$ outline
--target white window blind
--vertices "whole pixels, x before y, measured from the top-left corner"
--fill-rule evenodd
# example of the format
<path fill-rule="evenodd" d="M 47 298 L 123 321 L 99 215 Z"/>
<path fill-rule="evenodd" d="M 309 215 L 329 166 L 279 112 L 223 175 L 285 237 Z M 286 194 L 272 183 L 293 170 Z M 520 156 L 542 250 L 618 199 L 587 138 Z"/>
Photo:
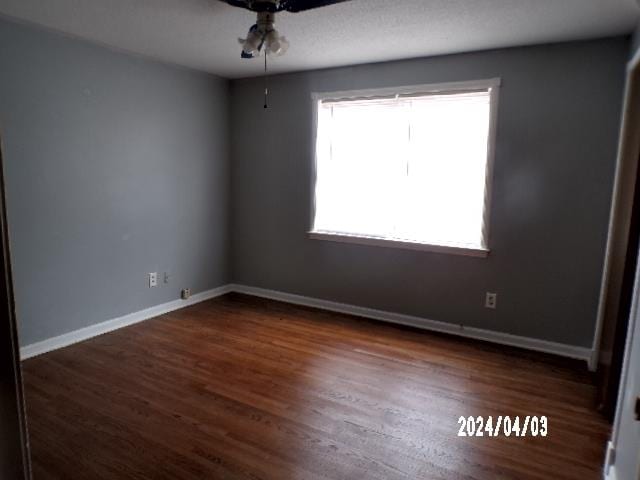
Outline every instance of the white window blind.
<path fill-rule="evenodd" d="M 314 232 L 436 245 L 486 249 L 484 226 L 491 113 L 491 87 L 475 90 L 390 95 L 368 98 L 327 99 L 318 101 Z"/>

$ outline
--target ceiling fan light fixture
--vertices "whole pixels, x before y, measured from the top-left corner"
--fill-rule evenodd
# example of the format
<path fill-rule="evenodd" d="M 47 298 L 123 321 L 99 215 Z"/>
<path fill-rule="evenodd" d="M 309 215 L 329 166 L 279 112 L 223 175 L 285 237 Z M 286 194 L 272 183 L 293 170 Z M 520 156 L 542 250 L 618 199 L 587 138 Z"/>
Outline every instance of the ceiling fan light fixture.
<path fill-rule="evenodd" d="M 276 13 L 283 11 L 295 13 L 344 2 L 350 0 L 221 0 L 232 6 L 252 11 L 257 13 L 257 22 L 250 28 L 246 39 L 238 39 L 242 47 L 241 58 L 248 59 L 257 57 L 264 53 L 264 74 L 265 86 L 264 91 L 265 99 L 264 108 L 268 109 L 268 89 L 267 56 L 279 56 L 285 54 L 289 47 L 289 43 L 285 37 L 280 35 L 274 26 Z"/>
<path fill-rule="evenodd" d="M 238 39 L 240 44 L 242 45 L 242 58 L 253 58 L 259 55 L 263 42 L 263 37 L 260 33 L 257 25 L 253 25 L 250 29 L 247 35 L 246 39 Z"/>
<path fill-rule="evenodd" d="M 275 20 L 275 14 L 270 12 L 259 12 L 257 16 L 257 22 L 250 29 L 245 39 L 240 38 L 239 42 L 242 46 L 241 58 L 254 58 L 261 55 L 262 53 L 275 56 L 283 55 L 289 49 L 289 43 L 285 37 L 280 35 L 274 26 Z"/>
<path fill-rule="evenodd" d="M 279 35 L 278 31 L 274 29 L 268 33 L 265 38 L 266 49 L 265 52 L 269 54 L 277 56 L 282 55 L 287 51 L 289 47 L 289 43 L 285 37 Z"/>

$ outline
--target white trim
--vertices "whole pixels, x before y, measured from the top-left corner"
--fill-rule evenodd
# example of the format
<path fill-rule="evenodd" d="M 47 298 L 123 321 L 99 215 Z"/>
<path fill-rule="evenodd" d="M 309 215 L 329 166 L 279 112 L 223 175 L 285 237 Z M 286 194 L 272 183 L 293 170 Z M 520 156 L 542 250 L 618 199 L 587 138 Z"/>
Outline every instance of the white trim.
<path fill-rule="evenodd" d="M 614 463 L 615 465 L 615 448 L 613 443 L 610 439 L 607 443 L 603 473 L 604 480 L 615 480 L 616 477 Z"/>
<path fill-rule="evenodd" d="M 309 239 L 330 240 L 339 242 L 391 247 L 456 254 L 479 257 L 487 257 L 489 252 L 490 220 L 494 163 L 496 151 L 500 89 L 502 82 L 500 77 L 493 78 L 441 83 L 327 92 L 311 92 L 312 108 L 312 143 L 312 163 L 310 185 L 310 194 Z M 314 231 L 315 225 L 317 169 L 317 160 L 318 156 L 317 139 L 319 105 L 326 100 L 341 101 L 357 98 L 396 96 L 412 94 L 420 95 L 487 89 L 490 97 L 490 114 L 487 144 L 481 237 L 482 249 L 450 246 L 436 246 L 424 243 L 399 241 L 347 234 L 330 234 L 334 237 L 328 237 L 329 232 Z"/>
<path fill-rule="evenodd" d="M 629 313 L 627 330 L 624 348 L 623 364 L 621 369 L 614 421 L 613 422 L 610 442 L 614 450 L 618 448 L 618 444 L 621 426 L 623 421 L 624 407 L 624 403 L 626 398 L 625 391 L 627 384 L 627 379 L 629 374 L 633 340 L 637 330 L 640 330 L 640 325 L 637 324 L 640 313 L 640 262 L 636 267 L 633 290 L 632 303 Z M 609 473 L 615 469 L 615 460 L 614 458 L 614 464 L 610 466 Z"/>
<path fill-rule="evenodd" d="M 434 252 L 485 258 L 489 255 L 489 249 L 478 247 L 469 247 L 450 245 L 440 245 L 409 241 L 397 239 L 371 237 L 359 235 L 352 235 L 318 231 L 311 231 L 307 233 L 310 239 L 374 246 L 414 250 Z"/>
<path fill-rule="evenodd" d="M 595 371 L 599 362 L 599 349 L 604 321 L 611 271 L 612 254 L 616 215 L 621 179 L 621 173 L 623 158 L 625 154 L 625 143 L 627 139 L 624 132 L 628 129 L 630 102 L 634 70 L 640 66 L 640 47 L 632 58 L 627 64 L 627 72 L 623 97 L 623 108 L 614 177 L 614 183 L 611 202 L 603 268 L 599 295 L 599 299 L 592 345 L 593 354 L 590 362 L 590 370 Z"/>
<path fill-rule="evenodd" d="M 447 333 L 474 339 L 487 341 L 499 344 L 517 347 L 587 361 L 591 358 L 592 352 L 589 348 L 536 339 L 461 325 L 427 319 L 419 317 L 401 314 L 320 299 L 244 285 L 233 284 L 229 286 L 232 291 L 249 295 L 281 301 L 289 303 L 368 318 L 387 322 L 415 327 L 426 330 Z"/>
<path fill-rule="evenodd" d="M 178 309 L 234 292 L 305 306 L 397 324 L 410 326 L 430 331 L 440 332 L 480 340 L 587 361 L 588 362 L 593 352 L 588 348 L 564 344 L 471 327 L 369 308 L 244 285 L 231 284 L 193 295 L 187 300 L 176 300 L 71 332 L 39 342 L 25 346 L 20 349 L 21 359 L 24 360 L 51 351 L 161 315 Z"/>
<path fill-rule="evenodd" d="M 612 194 L 612 201 L 610 206 L 607 236 L 599 296 L 598 307 L 596 314 L 596 323 L 593 336 L 592 347 L 593 352 L 590 364 L 594 364 L 596 370 L 599 362 L 599 347 L 600 345 L 609 289 L 609 284 L 611 273 L 611 265 L 613 253 L 613 247 L 614 233 L 616 221 L 616 214 L 619 204 L 618 198 L 622 179 L 621 171 L 622 155 L 624 143 L 623 135 L 620 135 L 614 175 L 614 182 Z M 628 105 L 628 100 L 630 93 L 630 75 L 627 79 L 623 96 L 625 105 Z M 626 114 L 623 111 L 623 122 Z"/>
<path fill-rule="evenodd" d="M 318 126 L 319 104 L 320 100 L 315 93 L 312 93 L 312 120 L 311 125 L 312 129 L 311 134 L 311 148 L 312 146 L 311 157 L 312 163 L 311 167 L 310 184 L 309 213 L 308 226 L 307 231 L 313 230 L 315 225 L 316 205 L 317 168 L 318 132 Z"/>
<path fill-rule="evenodd" d="M 587 360 L 588 366 L 588 368 L 590 372 L 595 372 L 597 371 L 598 363 L 600 359 L 600 356 L 598 351 L 597 346 L 593 346 L 591 350 L 591 354 L 589 359 Z"/>
<path fill-rule="evenodd" d="M 361 97 L 375 97 L 380 96 L 431 93 L 472 90 L 477 89 L 491 89 L 501 86 L 501 77 L 494 78 L 452 82 L 391 87 L 376 88 L 353 90 L 326 92 L 312 92 L 312 98 L 316 104 L 319 101 L 330 99 L 345 99 Z"/>
<path fill-rule="evenodd" d="M 638 121 L 638 115 L 633 116 L 633 108 L 631 104 L 633 97 L 640 85 L 638 79 L 640 64 L 640 48 L 627 65 L 627 72 L 619 147 L 616 171 L 616 187 L 619 180 L 621 163 L 628 156 L 631 162 L 637 159 L 639 145 L 637 135 L 634 139 L 632 133 L 636 132 Z M 614 453 L 618 446 L 621 426 L 625 420 L 623 420 L 625 396 L 625 389 L 629 373 L 630 365 L 633 335 L 635 330 L 640 329 L 639 319 L 640 311 L 640 263 L 636 268 L 633 290 L 632 303 L 629 313 L 629 318 L 624 349 L 624 357 L 620 376 L 619 387 L 614 419 L 609 444 Z M 616 480 L 615 455 L 612 463 L 608 454 L 604 474 L 605 480 Z M 594 346 L 600 339 L 600 327 L 594 340 Z M 612 242 L 612 236 L 610 231 L 607 241 L 608 245 Z M 606 267 L 610 261 L 608 248 L 607 252 Z M 608 278 L 604 278 L 603 283 L 605 289 Z M 617 193 L 614 188 L 614 202 Z M 633 146 L 629 147 L 630 142 L 634 142 Z M 602 319 L 598 318 L 599 324 Z"/>
<path fill-rule="evenodd" d="M 483 210 L 482 229 L 482 233 L 481 237 L 484 247 L 488 250 L 490 243 L 490 226 L 493 185 L 494 173 L 493 175 L 495 161 L 497 140 L 498 124 L 498 116 L 500 95 L 501 79 L 495 78 L 495 83 L 490 90 L 490 117 L 487 144 L 487 159 L 485 169 L 485 186 Z"/>
<path fill-rule="evenodd" d="M 638 48 L 631 60 L 627 63 L 627 71 L 629 72 L 633 71 L 636 67 L 640 65 L 640 48 Z"/>
<path fill-rule="evenodd" d="M 21 360 L 23 360 L 85 340 L 106 333 L 185 307 L 229 293 L 231 290 L 229 284 L 214 289 L 192 295 L 188 300 L 175 300 L 116 318 L 86 327 L 19 348 Z"/>

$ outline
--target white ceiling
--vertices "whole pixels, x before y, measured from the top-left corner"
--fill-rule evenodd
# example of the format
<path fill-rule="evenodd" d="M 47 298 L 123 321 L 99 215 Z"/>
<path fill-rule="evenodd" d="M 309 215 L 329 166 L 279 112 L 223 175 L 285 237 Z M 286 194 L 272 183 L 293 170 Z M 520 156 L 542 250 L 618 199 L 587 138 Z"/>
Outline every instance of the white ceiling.
<path fill-rule="evenodd" d="M 270 64 L 271 72 L 295 71 L 512 46 L 602 37 L 629 33 L 637 23 L 640 9 L 634 0 L 354 0 L 297 14 L 283 13 L 277 15 L 276 28 L 292 42 L 286 56 L 273 59 Z M 262 73 L 262 59 L 241 60 L 237 38 L 244 35 L 256 18 L 252 12 L 232 7 L 217 0 L 0 0 L 0 13 L 119 49 L 232 78 L 254 76 Z"/>

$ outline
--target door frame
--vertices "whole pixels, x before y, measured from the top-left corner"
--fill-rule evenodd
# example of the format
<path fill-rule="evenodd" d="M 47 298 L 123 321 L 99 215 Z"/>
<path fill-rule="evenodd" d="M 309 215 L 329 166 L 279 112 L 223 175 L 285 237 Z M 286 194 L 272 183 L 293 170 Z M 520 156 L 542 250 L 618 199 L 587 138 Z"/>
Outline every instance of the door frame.
<path fill-rule="evenodd" d="M 634 186 L 631 190 L 630 202 L 623 193 L 624 182 L 635 181 L 637 168 L 640 161 L 640 47 L 632 59 L 628 62 L 618 160 L 609 232 L 596 330 L 594 340 L 593 362 L 598 363 L 598 348 L 603 325 L 607 314 L 607 304 L 613 294 L 620 294 L 619 285 L 614 277 L 617 268 L 615 254 L 621 240 L 614 237 L 624 232 L 625 249 L 628 238 L 630 214 L 625 218 L 622 214 L 631 212 Z M 619 389 L 624 386 L 629 373 L 632 334 L 640 325 L 636 325 L 636 313 L 640 306 L 640 264 L 637 265 L 632 306 L 629 315 L 622 368 L 619 383 Z M 618 394 L 611 436 L 607 449 L 604 470 L 606 478 L 610 468 L 615 462 L 615 449 L 618 442 L 622 416 L 624 395 Z M 625 206 L 620 202 L 629 201 Z"/>
<path fill-rule="evenodd" d="M 1 412 L 3 425 L 2 455 L 8 463 L 0 466 L 0 476 L 12 475 L 6 478 L 18 478 L 28 480 L 32 479 L 25 404 L 19 353 L 19 347 L 16 320 L 9 237 L 6 207 L 6 194 L 2 142 L 0 137 L 0 235 L 2 246 L 1 252 L 0 291 L 0 303 L 2 307 L 0 330 L 0 383 L 2 389 L 0 402 L 7 407 L 5 411 Z"/>
<path fill-rule="evenodd" d="M 589 368 L 594 372 L 602 361 L 599 351 L 605 322 L 616 321 L 619 311 L 625 263 L 629 237 L 637 171 L 640 155 L 640 108 L 636 107 L 640 104 L 640 47 L 632 59 L 627 63 L 623 110 L 613 191 L 603 271 L 595 329 Z"/>

